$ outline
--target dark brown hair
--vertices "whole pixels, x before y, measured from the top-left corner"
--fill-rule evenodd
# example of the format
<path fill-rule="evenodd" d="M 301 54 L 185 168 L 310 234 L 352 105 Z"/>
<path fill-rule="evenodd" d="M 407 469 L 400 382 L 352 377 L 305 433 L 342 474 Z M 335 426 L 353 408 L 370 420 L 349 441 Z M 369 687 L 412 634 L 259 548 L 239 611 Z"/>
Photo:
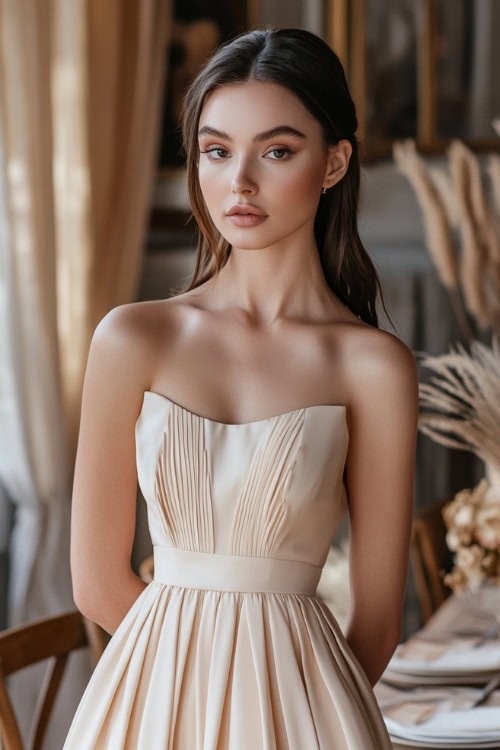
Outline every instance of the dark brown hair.
<path fill-rule="evenodd" d="M 358 125 L 354 102 L 351 97 L 342 65 L 337 55 L 320 37 L 309 31 L 293 28 L 266 27 L 242 33 L 219 47 L 187 88 L 183 101 L 181 122 L 183 147 L 186 155 L 188 187 L 193 216 L 197 224 L 198 238 L 196 267 L 186 292 L 195 288 L 219 272 L 230 256 L 231 246 L 213 224 L 202 195 L 198 178 L 198 126 L 205 99 L 209 92 L 226 84 L 254 81 L 271 82 L 287 88 L 297 97 L 320 124 L 326 145 L 333 145 L 346 138 L 353 146 L 348 168 L 344 177 L 320 197 L 314 225 L 314 232 L 322 266 L 329 288 L 362 320 L 378 328 L 376 297 L 378 291 L 385 306 L 378 274 L 359 236 L 357 222 L 360 176 L 359 144 L 355 134 Z"/>

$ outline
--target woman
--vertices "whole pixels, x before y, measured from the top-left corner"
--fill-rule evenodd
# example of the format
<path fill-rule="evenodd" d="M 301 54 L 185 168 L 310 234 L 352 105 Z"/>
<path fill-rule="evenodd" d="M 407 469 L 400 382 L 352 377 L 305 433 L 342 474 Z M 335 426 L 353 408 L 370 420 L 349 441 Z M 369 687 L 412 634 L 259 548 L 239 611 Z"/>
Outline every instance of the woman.
<path fill-rule="evenodd" d="M 192 210 L 200 230 L 196 270 L 187 290 L 168 299 L 119 306 L 106 315 L 94 333 L 86 371 L 73 499 L 71 560 L 75 599 L 83 613 L 113 634 L 80 702 L 64 748 L 220 750 L 313 750 L 384 750 L 392 747 L 372 689 L 399 642 L 408 557 L 418 402 L 417 370 L 414 355 L 398 338 L 378 328 L 375 304 L 380 281 L 356 231 L 360 172 L 355 110 L 338 57 L 318 36 L 304 30 L 267 28 L 244 33 L 219 49 L 187 90 L 182 120 Z M 315 591 L 332 539 L 345 511 L 349 510 L 351 609 L 346 635 Z M 148 507 L 148 521 L 154 548 L 154 580 L 147 585 L 131 571 L 137 476 Z"/>

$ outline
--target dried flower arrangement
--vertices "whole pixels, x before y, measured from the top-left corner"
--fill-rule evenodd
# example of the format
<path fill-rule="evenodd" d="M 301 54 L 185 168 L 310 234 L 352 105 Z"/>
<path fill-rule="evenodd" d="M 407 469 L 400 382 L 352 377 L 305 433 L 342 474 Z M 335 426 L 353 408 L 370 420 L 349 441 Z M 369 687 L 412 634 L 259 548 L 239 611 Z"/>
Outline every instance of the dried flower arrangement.
<path fill-rule="evenodd" d="M 475 488 L 462 490 L 442 510 L 447 529 L 447 546 L 455 553 L 454 568 L 443 580 L 456 592 L 475 589 L 486 579 L 500 586 L 500 350 L 499 346 L 500 326 L 500 158 L 494 154 L 489 155 L 488 170 L 492 185 L 493 206 L 487 201 L 476 156 L 460 141 L 453 141 L 449 149 L 450 173 L 428 166 L 416 151 L 414 141 L 394 144 L 395 162 L 412 184 L 423 213 L 427 247 L 441 281 L 447 290 L 460 327 L 469 346 L 470 354 L 460 342 L 455 350 L 435 357 L 418 351 L 422 364 L 436 373 L 430 381 L 419 385 L 420 404 L 435 410 L 419 414 L 419 429 L 436 441 L 449 447 L 472 452 L 485 462 L 486 475 Z M 477 330 L 492 332 L 491 348 L 477 339 Z M 457 228 L 462 238 L 461 254 L 456 246 L 454 234 Z"/>
<path fill-rule="evenodd" d="M 486 476 L 474 489 L 465 489 L 457 493 L 454 499 L 443 508 L 443 517 L 448 530 L 446 539 L 449 549 L 454 552 L 454 568 L 444 579 L 444 583 L 458 593 L 466 589 L 474 589 L 484 580 L 488 579 L 500 586 L 500 348 L 495 337 L 491 349 L 477 341 L 472 343 L 470 356 L 459 343 L 458 351 L 424 359 L 422 363 L 438 374 L 428 383 L 421 383 L 419 389 L 421 404 L 440 409 L 442 413 L 420 413 L 418 429 L 443 445 L 472 452 L 485 462 Z"/>
<path fill-rule="evenodd" d="M 453 500 L 444 507 L 443 515 L 447 529 L 446 539 L 448 548 L 455 552 L 455 563 L 451 572 L 445 575 L 444 582 L 458 593 L 468 590 L 477 590 L 485 580 L 500 586 L 500 488 L 490 486 L 487 480 L 483 478 L 476 487 L 458 492 Z"/>

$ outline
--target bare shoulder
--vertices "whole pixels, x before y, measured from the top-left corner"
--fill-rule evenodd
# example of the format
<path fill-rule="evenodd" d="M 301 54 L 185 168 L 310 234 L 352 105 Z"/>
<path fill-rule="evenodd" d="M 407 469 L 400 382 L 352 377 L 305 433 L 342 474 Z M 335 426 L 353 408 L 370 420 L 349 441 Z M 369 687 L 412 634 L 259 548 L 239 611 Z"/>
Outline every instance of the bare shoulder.
<path fill-rule="evenodd" d="M 161 319 L 163 308 L 161 301 L 126 303 L 115 307 L 101 319 L 94 332 L 89 351 L 84 388 L 84 397 L 99 393 L 101 399 L 111 404 L 115 401 L 130 405 L 132 417 L 142 400 L 143 392 L 149 389 L 151 380 L 161 327 Z"/>
<path fill-rule="evenodd" d="M 89 357 L 99 358 L 103 366 L 108 365 L 112 368 L 116 368 L 116 375 L 126 372 L 129 377 L 141 377 L 141 372 L 145 383 L 148 378 L 148 363 L 153 350 L 154 314 L 149 302 L 135 302 L 117 306 L 112 309 L 101 319 L 93 334 Z"/>
<path fill-rule="evenodd" d="M 183 304 L 179 298 L 172 298 L 147 301 L 134 302 L 120 305 L 110 310 L 101 320 L 95 330 L 93 339 L 97 342 L 102 342 L 109 346 L 116 347 L 117 353 L 132 359 L 138 356 L 142 358 L 154 353 L 162 338 L 173 334 L 180 323 L 187 305 Z"/>
<path fill-rule="evenodd" d="M 368 377 L 382 374 L 393 382 L 400 378 L 412 380 L 416 373 L 416 360 L 412 351 L 401 339 L 389 332 L 365 324 L 357 328 L 356 334 L 352 340 L 352 352 L 356 364 L 362 372 L 366 372 Z"/>
<path fill-rule="evenodd" d="M 343 373 L 349 390 L 350 402 L 354 405 L 368 400 L 387 399 L 391 400 L 397 398 L 404 400 L 413 407 L 418 400 L 418 369 L 415 356 L 412 351 L 401 339 L 389 332 L 358 321 L 343 326 L 343 334 L 339 338 Z"/>
<path fill-rule="evenodd" d="M 162 302 L 157 300 L 127 303 L 113 307 L 101 320 L 94 331 L 94 338 L 110 338 L 114 341 L 125 343 L 144 343 L 144 336 L 151 332 L 151 325 L 159 315 Z"/>
<path fill-rule="evenodd" d="M 148 389 L 154 378 L 158 364 L 182 334 L 196 312 L 196 308 L 191 305 L 188 298 L 184 299 L 182 294 L 175 297 L 149 301 L 143 301 L 124 304 L 111 309 L 100 321 L 94 332 L 89 358 L 98 359 L 103 368 L 109 367 L 109 376 L 119 380 L 126 379 L 129 389 L 135 389 L 139 393 Z"/>

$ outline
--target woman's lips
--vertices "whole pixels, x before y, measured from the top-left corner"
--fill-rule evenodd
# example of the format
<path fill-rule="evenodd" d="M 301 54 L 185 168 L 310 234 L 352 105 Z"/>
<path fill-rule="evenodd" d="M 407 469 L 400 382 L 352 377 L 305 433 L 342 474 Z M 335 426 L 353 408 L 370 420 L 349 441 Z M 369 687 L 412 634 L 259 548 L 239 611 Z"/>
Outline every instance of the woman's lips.
<path fill-rule="evenodd" d="M 252 227 L 260 224 L 269 217 L 261 215 L 253 214 L 244 214 L 237 213 L 227 217 L 235 225 L 241 227 Z"/>

